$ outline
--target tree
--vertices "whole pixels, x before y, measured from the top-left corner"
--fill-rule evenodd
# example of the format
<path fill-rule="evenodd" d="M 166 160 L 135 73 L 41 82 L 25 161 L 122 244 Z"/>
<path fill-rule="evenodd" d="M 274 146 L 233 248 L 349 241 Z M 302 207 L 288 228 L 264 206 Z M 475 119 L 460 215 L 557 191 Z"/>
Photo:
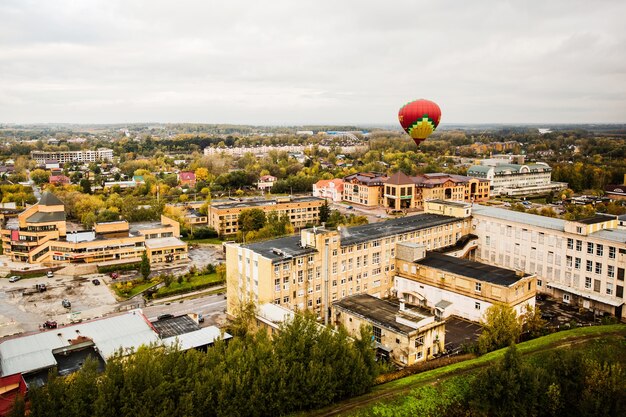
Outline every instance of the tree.
<path fill-rule="evenodd" d="M 325 224 L 328 220 L 330 215 L 330 207 L 327 200 L 325 200 L 323 205 L 320 207 L 319 214 L 320 222 Z"/>
<path fill-rule="evenodd" d="M 478 340 L 479 350 L 482 354 L 494 350 L 511 345 L 517 341 L 521 333 L 521 327 L 515 311 L 512 307 L 502 303 L 496 303 L 486 310 L 483 320 L 483 330 Z"/>
<path fill-rule="evenodd" d="M 238 217 L 239 227 L 242 232 L 255 231 L 261 229 L 265 225 L 266 221 L 266 216 L 263 210 L 256 208 L 250 209 L 242 210 Z"/>
<path fill-rule="evenodd" d="M 31 179 L 35 184 L 40 185 L 44 184 L 49 182 L 50 174 L 51 176 L 50 171 L 48 171 L 41 169 L 36 169 L 32 171 L 31 170 L 30 177 Z"/>
<path fill-rule="evenodd" d="M 83 193 L 86 194 L 90 194 L 92 193 L 91 184 L 90 180 L 86 178 L 82 178 L 84 179 L 81 179 L 79 184 Z"/>
<path fill-rule="evenodd" d="M 151 267 L 146 250 L 142 255 L 140 267 L 140 273 L 145 281 L 146 280 L 147 280 L 150 274 L 151 270 Z"/>
<path fill-rule="evenodd" d="M 534 307 L 527 303 L 523 312 L 520 318 L 522 322 L 522 329 L 524 333 L 528 333 L 532 337 L 537 337 L 544 334 L 546 321 L 541 318 L 541 313 L 538 306 Z"/>
<path fill-rule="evenodd" d="M 219 263 L 215 268 L 215 272 L 216 272 L 218 277 L 220 280 L 224 280 L 226 275 L 226 265 L 223 263 Z"/>

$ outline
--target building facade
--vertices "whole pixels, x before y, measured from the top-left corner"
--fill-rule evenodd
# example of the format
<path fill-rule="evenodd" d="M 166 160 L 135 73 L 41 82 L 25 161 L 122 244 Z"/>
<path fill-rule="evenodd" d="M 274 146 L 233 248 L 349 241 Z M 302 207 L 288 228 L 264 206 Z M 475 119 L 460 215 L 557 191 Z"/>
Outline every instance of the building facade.
<path fill-rule="evenodd" d="M 313 196 L 322 198 L 329 199 L 334 202 L 338 202 L 342 201 L 344 184 L 342 179 L 334 179 L 330 180 L 321 180 L 314 184 L 313 185 Z"/>
<path fill-rule="evenodd" d="M 36 264 L 54 265 L 68 263 L 88 263 L 114 261 L 124 261 L 133 262 L 139 260 L 145 251 L 152 262 L 169 262 L 187 260 L 187 244 L 179 239 L 180 234 L 179 223 L 162 215 L 160 222 L 137 223 L 133 224 L 123 221 L 96 223 L 91 230 L 68 231 L 63 203 L 51 193 L 44 193 L 39 202 L 23 211 L 15 218 L 9 218 L 0 232 L 4 254 L 10 257 L 12 261 Z"/>
<path fill-rule="evenodd" d="M 277 179 L 277 178 L 271 175 L 264 175 L 259 178 L 259 180 L 257 183 L 257 189 L 265 191 L 270 191 Z"/>
<path fill-rule="evenodd" d="M 537 276 L 538 291 L 550 294 L 568 304 L 602 312 L 607 312 L 622 318 L 626 317 L 623 305 L 625 301 L 624 284 L 626 264 L 626 230 L 618 228 L 618 219 L 614 216 L 602 216 L 576 221 L 568 221 L 491 207 L 473 206 L 474 233 L 478 236 L 479 248 L 476 259 L 490 264 L 523 271 Z"/>
<path fill-rule="evenodd" d="M 487 201 L 490 196 L 490 182 L 486 179 L 473 178 L 459 175 L 438 173 L 420 175 L 411 177 L 399 171 L 384 181 L 384 190 L 383 205 L 387 211 L 409 211 L 417 209 L 423 209 L 425 200 L 438 199 L 471 202 Z"/>
<path fill-rule="evenodd" d="M 56 161 L 62 164 L 69 162 L 77 162 L 79 163 L 103 161 L 113 161 L 113 149 L 101 148 L 96 150 L 66 151 L 31 151 L 31 158 L 41 165 L 42 165 L 51 160 Z"/>
<path fill-rule="evenodd" d="M 524 314 L 526 304 L 534 308 L 536 291 L 536 276 L 518 271 L 493 266 L 465 259 L 458 258 L 435 252 L 428 252 L 420 245 L 406 243 L 398 246 L 396 261 L 396 274 L 394 288 L 397 292 L 397 296 L 410 304 L 433 309 L 438 319 L 444 319 L 451 315 L 458 316 L 473 321 L 479 322 L 488 308 L 496 303 L 506 304 L 514 309 L 518 315 Z"/>
<path fill-rule="evenodd" d="M 445 322 L 438 319 L 427 309 L 413 306 L 407 307 L 403 301 L 384 300 L 365 294 L 360 294 L 347 297 L 334 303 L 332 307 L 332 315 L 336 325 L 343 325 L 351 335 L 359 335 L 361 326 L 371 326 L 379 355 L 385 356 L 403 366 L 409 366 L 429 359 L 443 351 L 445 346 Z"/>
<path fill-rule="evenodd" d="M 383 185 L 387 178 L 384 174 L 373 172 L 358 173 L 347 176 L 343 180 L 343 201 L 370 207 L 375 207 L 381 205 L 382 201 L 382 197 Z"/>
<path fill-rule="evenodd" d="M 368 294 L 378 297 L 389 296 L 395 274 L 395 255 L 397 243 L 408 241 L 423 244 L 429 250 L 453 245 L 464 235 L 470 233 L 471 221 L 467 216 L 457 217 L 426 213 L 378 223 L 335 230 L 316 228 L 302 230 L 299 236 L 292 236 L 245 245 L 226 244 L 227 291 L 229 295 L 227 310 L 233 316 L 243 302 L 252 302 L 258 305 L 270 302 L 294 309 L 314 311 L 328 322 L 331 303 L 354 294 Z"/>
<path fill-rule="evenodd" d="M 217 231 L 220 236 L 226 236 L 236 234 L 239 230 L 239 214 L 244 210 L 256 208 L 263 210 L 266 214 L 274 211 L 280 216 L 287 215 L 292 225 L 296 228 L 300 228 L 319 223 L 319 212 L 320 208 L 324 203 L 323 199 L 315 197 L 281 197 L 277 198 L 264 200 L 246 200 L 231 202 L 217 202 L 210 205 L 208 209 L 208 225 Z"/>
<path fill-rule="evenodd" d="M 497 195 L 520 196 L 538 194 L 546 194 L 553 191 L 560 191 L 567 188 L 567 183 L 551 182 L 551 173 L 552 169 L 544 163 L 522 165 L 514 164 L 502 164 L 493 166 L 477 165 L 471 166 L 468 170 L 467 175 L 471 177 L 490 180 L 491 184 L 491 195 Z"/>

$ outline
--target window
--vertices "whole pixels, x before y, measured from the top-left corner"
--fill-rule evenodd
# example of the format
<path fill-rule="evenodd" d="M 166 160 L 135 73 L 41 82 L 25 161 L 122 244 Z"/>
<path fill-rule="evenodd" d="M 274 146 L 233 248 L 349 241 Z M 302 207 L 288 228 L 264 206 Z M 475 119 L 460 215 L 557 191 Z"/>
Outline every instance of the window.
<path fill-rule="evenodd" d="M 569 249 L 573 249 L 574 247 L 574 240 L 570 238 L 568 238 L 567 241 L 567 248 Z"/>
<path fill-rule="evenodd" d="M 612 295 L 613 293 L 613 284 L 611 283 L 607 283 L 606 286 L 606 294 L 608 295 Z"/>
<path fill-rule="evenodd" d="M 333 249 L 332 254 L 332 256 L 337 256 L 338 251 L 336 250 L 338 249 Z"/>
<path fill-rule="evenodd" d="M 581 258 L 576 257 L 575 259 L 575 263 L 574 265 L 575 269 L 580 269 L 581 267 Z"/>
<path fill-rule="evenodd" d="M 475 291 L 477 292 L 481 292 L 481 290 L 482 284 L 480 283 L 475 283 Z"/>
<path fill-rule="evenodd" d="M 419 359 L 421 359 L 423 356 L 423 352 L 421 351 L 417 351 L 415 355 L 416 355 L 416 360 Z"/>
<path fill-rule="evenodd" d="M 592 283 L 592 279 L 589 277 L 585 277 L 585 288 L 587 289 L 591 289 Z"/>
<path fill-rule="evenodd" d="M 582 241 L 580 240 L 576 240 L 576 251 L 582 251 Z"/>
<path fill-rule="evenodd" d="M 566 293 L 567 294 L 563 294 L 563 302 L 569 304 L 570 300 L 570 295 Z"/>
<path fill-rule="evenodd" d="M 417 336 L 415 340 L 415 347 L 418 347 L 424 345 L 424 336 Z"/>
<path fill-rule="evenodd" d="M 587 260 L 586 263 L 586 271 L 588 272 L 592 272 L 593 270 L 593 262 L 589 260 Z"/>
<path fill-rule="evenodd" d="M 596 255 L 599 256 L 603 256 L 603 245 L 601 244 L 597 244 L 596 247 Z"/>
<path fill-rule="evenodd" d="M 380 262 L 380 252 L 377 252 L 372 255 L 372 264 L 379 264 Z"/>
<path fill-rule="evenodd" d="M 480 302 L 475 302 L 475 308 L 476 310 L 480 310 L 481 309 L 481 305 Z"/>
<path fill-rule="evenodd" d="M 596 262 L 595 265 L 595 273 L 598 274 L 602 274 L 602 263 Z"/>
<path fill-rule="evenodd" d="M 624 280 L 625 270 L 624 268 L 619 268 L 618 266 L 617 273 L 617 279 L 621 281 L 623 281 Z"/>
<path fill-rule="evenodd" d="M 568 267 L 572 267 L 573 262 L 572 264 L 573 259 L 572 256 L 567 255 L 566 258 L 566 266 Z"/>
<path fill-rule="evenodd" d="M 337 274 L 337 262 L 333 262 L 332 267 L 332 274 Z"/>
<path fill-rule="evenodd" d="M 485 239 L 485 243 L 488 247 L 490 244 L 490 236 L 486 236 Z"/>
<path fill-rule="evenodd" d="M 596 292 L 600 292 L 601 286 L 601 281 L 596 279 L 594 281 L 594 286 L 593 290 Z"/>
<path fill-rule="evenodd" d="M 289 296 L 285 296 L 284 298 L 283 296 L 283 303 L 289 303 L 289 299 L 290 300 Z"/>
<path fill-rule="evenodd" d="M 609 248 L 609 258 L 611 259 L 615 259 L 616 255 L 616 248 L 611 246 Z"/>
<path fill-rule="evenodd" d="M 610 278 L 614 278 L 615 274 L 614 266 L 612 265 L 608 265 L 607 268 L 607 276 Z"/>
<path fill-rule="evenodd" d="M 587 253 L 589 254 L 593 254 L 594 252 L 594 243 L 590 242 L 588 242 L 587 245 Z"/>
<path fill-rule="evenodd" d="M 379 343 L 381 343 L 382 332 L 380 328 L 376 326 L 373 326 L 372 328 L 375 341 Z"/>
<path fill-rule="evenodd" d="M 542 280 L 538 279 L 537 282 L 537 286 L 540 287 L 542 286 Z"/>

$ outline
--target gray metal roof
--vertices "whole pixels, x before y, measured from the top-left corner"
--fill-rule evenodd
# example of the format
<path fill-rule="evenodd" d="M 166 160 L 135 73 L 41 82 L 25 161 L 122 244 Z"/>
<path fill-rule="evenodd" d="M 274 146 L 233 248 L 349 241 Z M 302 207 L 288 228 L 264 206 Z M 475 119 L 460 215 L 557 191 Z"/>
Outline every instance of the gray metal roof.
<path fill-rule="evenodd" d="M 472 210 L 473 215 L 489 217 L 512 222 L 530 225 L 555 230 L 564 231 L 564 228 L 566 221 L 561 219 L 547 217 L 514 211 L 505 209 L 474 204 Z"/>
<path fill-rule="evenodd" d="M 46 223 L 53 222 L 62 221 L 66 220 L 66 216 L 64 210 L 59 212 L 37 212 L 32 215 L 26 219 L 27 222 L 32 223 Z"/>
<path fill-rule="evenodd" d="M 64 205 L 62 201 L 60 199 L 50 192 L 44 192 L 38 203 L 40 205 L 50 206 L 55 205 Z"/>
<path fill-rule="evenodd" d="M 69 340 L 74 340 L 79 336 L 92 339 L 103 358 L 107 359 L 116 353 L 120 348 L 126 351 L 130 349 L 136 350 L 140 346 L 159 342 L 159 338 L 141 311 L 132 311 L 125 314 L 87 322 L 6 340 L 0 343 L 0 375 L 4 376 L 19 373 L 26 373 L 48 368 L 57 365 L 52 352 L 72 346 Z"/>
<path fill-rule="evenodd" d="M 231 334 L 225 332 L 222 336 L 221 330 L 215 326 L 208 326 L 194 331 L 163 339 L 163 345 L 178 346 L 181 350 L 185 350 L 199 347 L 213 344 L 220 339 L 227 340 L 232 338 Z"/>
<path fill-rule="evenodd" d="M 245 245 L 242 246 L 262 256 L 273 261 L 278 261 L 317 252 L 316 250 L 310 247 L 304 248 L 301 245 L 301 241 L 300 236 L 291 236 Z"/>
<path fill-rule="evenodd" d="M 347 246 L 365 242 L 377 239 L 428 228 L 435 226 L 453 223 L 460 220 L 454 217 L 435 214 L 420 214 L 416 215 L 393 219 L 382 222 L 346 228 L 342 227 L 340 231 L 340 246 Z"/>

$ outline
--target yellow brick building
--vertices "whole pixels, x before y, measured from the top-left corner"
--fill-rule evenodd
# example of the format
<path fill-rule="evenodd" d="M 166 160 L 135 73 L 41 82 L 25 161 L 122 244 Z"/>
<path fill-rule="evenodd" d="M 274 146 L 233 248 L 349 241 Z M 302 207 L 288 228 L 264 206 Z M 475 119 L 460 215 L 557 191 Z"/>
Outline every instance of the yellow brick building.
<path fill-rule="evenodd" d="M 228 313 L 234 315 L 241 303 L 251 301 L 258 305 L 270 302 L 294 309 L 314 311 L 328 322 L 331 303 L 351 295 L 366 293 L 378 297 L 389 296 L 395 274 L 396 243 L 408 241 L 420 243 L 431 249 L 454 245 L 462 236 L 470 233 L 471 222 L 469 217 L 455 217 L 427 213 L 378 223 L 341 229 L 314 228 L 304 230 L 298 235 L 245 245 L 226 244 L 227 289 L 228 293 Z"/>
<path fill-rule="evenodd" d="M 236 234 L 239 230 L 239 224 L 238 219 L 241 212 L 248 209 L 258 208 L 262 210 L 267 214 L 273 211 L 280 216 L 287 215 L 292 225 L 298 229 L 319 223 L 319 212 L 320 208 L 324 203 L 324 199 L 316 197 L 279 197 L 274 199 L 262 200 L 247 200 L 231 202 L 217 202 L 210 205 L 208 211 L 208 225 L 217 231 L 220 236 L 226 236 Z"/>
<path fill-rule="evenodd" d="M 370 207 L 376 207 L 382 204 L 382 197 L 383 185 L 387 178 L 384 174 L 373 172 L 359 173 L 350 175 L 344 178 L 343 191 L 343 201 Z"/>
<path fill-rule="evenodd" d="M 69 263 L 88 263 L 114 261 L 123 262 L 133 262 L 139 260 L 145 250 L 151 262 L 173 262 L 187 259 L 187 244 L 181 241 L 179 223 L 162 215 L 160 222 L 146 222 L 130 224 L 125 221 L 119 221 L 96 223 L 91 230 L 68 230 L 63 203 L 51 193 L 44 193 L 39 202 L 23 211 L 15 218 L 8 219 L 1 231 L 3 253 L 16 262 L 51 265 Z"/>

